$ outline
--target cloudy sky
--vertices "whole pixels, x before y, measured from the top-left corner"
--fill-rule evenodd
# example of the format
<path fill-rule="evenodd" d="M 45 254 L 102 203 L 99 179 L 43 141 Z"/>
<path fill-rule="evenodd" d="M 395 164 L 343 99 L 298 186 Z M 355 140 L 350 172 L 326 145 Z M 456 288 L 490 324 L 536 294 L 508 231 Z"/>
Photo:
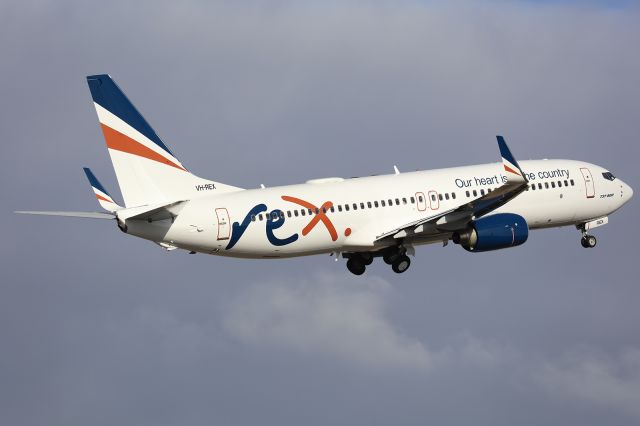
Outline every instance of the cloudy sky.
<path fill-rule="evenodd" d="M 185 165 L 201 176 L 248 188 L 301 182 L 310 178 L 388 173 L 396 163 L 402 171 L 498 161 L 494 135 L 504 133 L 518 158 L 575 158 L 603 165 L 637 189 L 640 185 L 638 169 L 640 122 L 640 4 L 632 1 L 278 1 L 264 2 L 138 1 L 8 1 L 0 2 L 0 231 L 0 423 L 10 425 L 389 425 L 567 425 L 631 425 L 640 423 L 640 290 L 637 277 L 638 197 L 596 231 L 598 248 L 584 251 L 575 228 L 537 231 L 518 249 L 472 255 L 455 246 L 419 248 L 410 271 L 400 276 L 378 261 L 359 279 L 326 256 L 280 261 L 244 261 L 164 251 L 150 243 L 125 236 L 111 222 L 16 216 L 15 209 L 95 210 L 97 206 L 80 167 L 89 165 L 117 198 L 117 187 L 84 77 L 96 73 L 110 73 Z"/>

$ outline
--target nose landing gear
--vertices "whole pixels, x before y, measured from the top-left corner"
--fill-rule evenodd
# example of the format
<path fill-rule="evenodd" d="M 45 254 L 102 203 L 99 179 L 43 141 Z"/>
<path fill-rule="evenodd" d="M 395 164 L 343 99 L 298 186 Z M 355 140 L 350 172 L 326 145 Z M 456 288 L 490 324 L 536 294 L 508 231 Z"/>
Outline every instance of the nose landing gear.
<path fill-rule="evenodd" d="M 591 235 L 588 234 L 585 226 L 583 225 L 584 226 L 579 226 L 578 228 L 581 232 L 582 236 L 580 241 L 583 248 L 592 248 L 596 246 L 597 242 L 597 240 L 595 236 Z"/>

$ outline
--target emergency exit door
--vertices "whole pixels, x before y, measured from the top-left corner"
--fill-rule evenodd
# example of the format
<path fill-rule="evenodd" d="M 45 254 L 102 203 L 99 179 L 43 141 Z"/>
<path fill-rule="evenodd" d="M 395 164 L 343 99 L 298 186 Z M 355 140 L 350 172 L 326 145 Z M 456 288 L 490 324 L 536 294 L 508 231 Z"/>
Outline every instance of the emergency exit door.
<path fill-rule="evenodd" d="M 589 198 L 594 198 L 595 196 L 595 188 L 593 178 L 591 173 L 589 169 L 587 168 L 581 168 L 581 173 L 582 173 L 585 184 L 586 192 L 586 197 Z"/>
<path fill-rule="evenodd" d="M 215 211 L 217 217 L 218 225 L 218 229 L 217 240 L 226 240 L 230 238 L 230 231 L 231 229 L 230 224 L 230 220 L 228 212 L 226 208 L 216 208 Z"/>

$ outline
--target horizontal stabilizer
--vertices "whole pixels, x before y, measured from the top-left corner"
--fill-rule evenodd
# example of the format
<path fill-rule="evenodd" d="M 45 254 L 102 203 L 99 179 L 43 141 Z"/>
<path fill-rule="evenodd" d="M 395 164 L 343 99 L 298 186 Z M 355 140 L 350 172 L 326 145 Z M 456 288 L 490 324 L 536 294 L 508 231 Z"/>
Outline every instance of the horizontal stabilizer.
<path fill-rule="evenodd" d="M 103 219 L 114 219 L 116 218 L 115 214 L 98 212 L 83 212 L 61 211 L 14 211 L 18 214 L 41 215 L 53 216 L 72 217 L 80 218 Z"/>

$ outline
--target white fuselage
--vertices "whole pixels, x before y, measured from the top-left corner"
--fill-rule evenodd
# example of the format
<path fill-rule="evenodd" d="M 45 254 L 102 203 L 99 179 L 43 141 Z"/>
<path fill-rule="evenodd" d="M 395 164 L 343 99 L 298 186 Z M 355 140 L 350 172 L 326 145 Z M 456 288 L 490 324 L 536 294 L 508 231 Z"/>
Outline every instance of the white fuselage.
<path fill-rule="evenodd" d="M 175 218 L 156 221 L 127 221 L 127 233 L 171 246 L 209 254 L 249 258 L 280 258 L 332 252 L 373 251 L 395 243 L 394 239 L 375 242 L 379 236 L 397 227 L 462 205 L 503 184 L 504 170 L 501 163 L 488 164 L 349 179 L 322 179 L 303 184 L 248 190 L 194 197 L 184 204 Z M 619 179 L 607 180 L 602 175 L 606 170 L 597 165 L 571 160 L 533 160 L 520 162 L 529 182 L 529 188 L 492 213 L 515 213 L 525 218 L 530 229 L 582 224 L 608 215 L 620 208 L 632 195 L 632 189 Z M 446 241 L 451 237 L 451 233 L 432 227 L 403 239 L 403 244 L 415 245 Z"/>

